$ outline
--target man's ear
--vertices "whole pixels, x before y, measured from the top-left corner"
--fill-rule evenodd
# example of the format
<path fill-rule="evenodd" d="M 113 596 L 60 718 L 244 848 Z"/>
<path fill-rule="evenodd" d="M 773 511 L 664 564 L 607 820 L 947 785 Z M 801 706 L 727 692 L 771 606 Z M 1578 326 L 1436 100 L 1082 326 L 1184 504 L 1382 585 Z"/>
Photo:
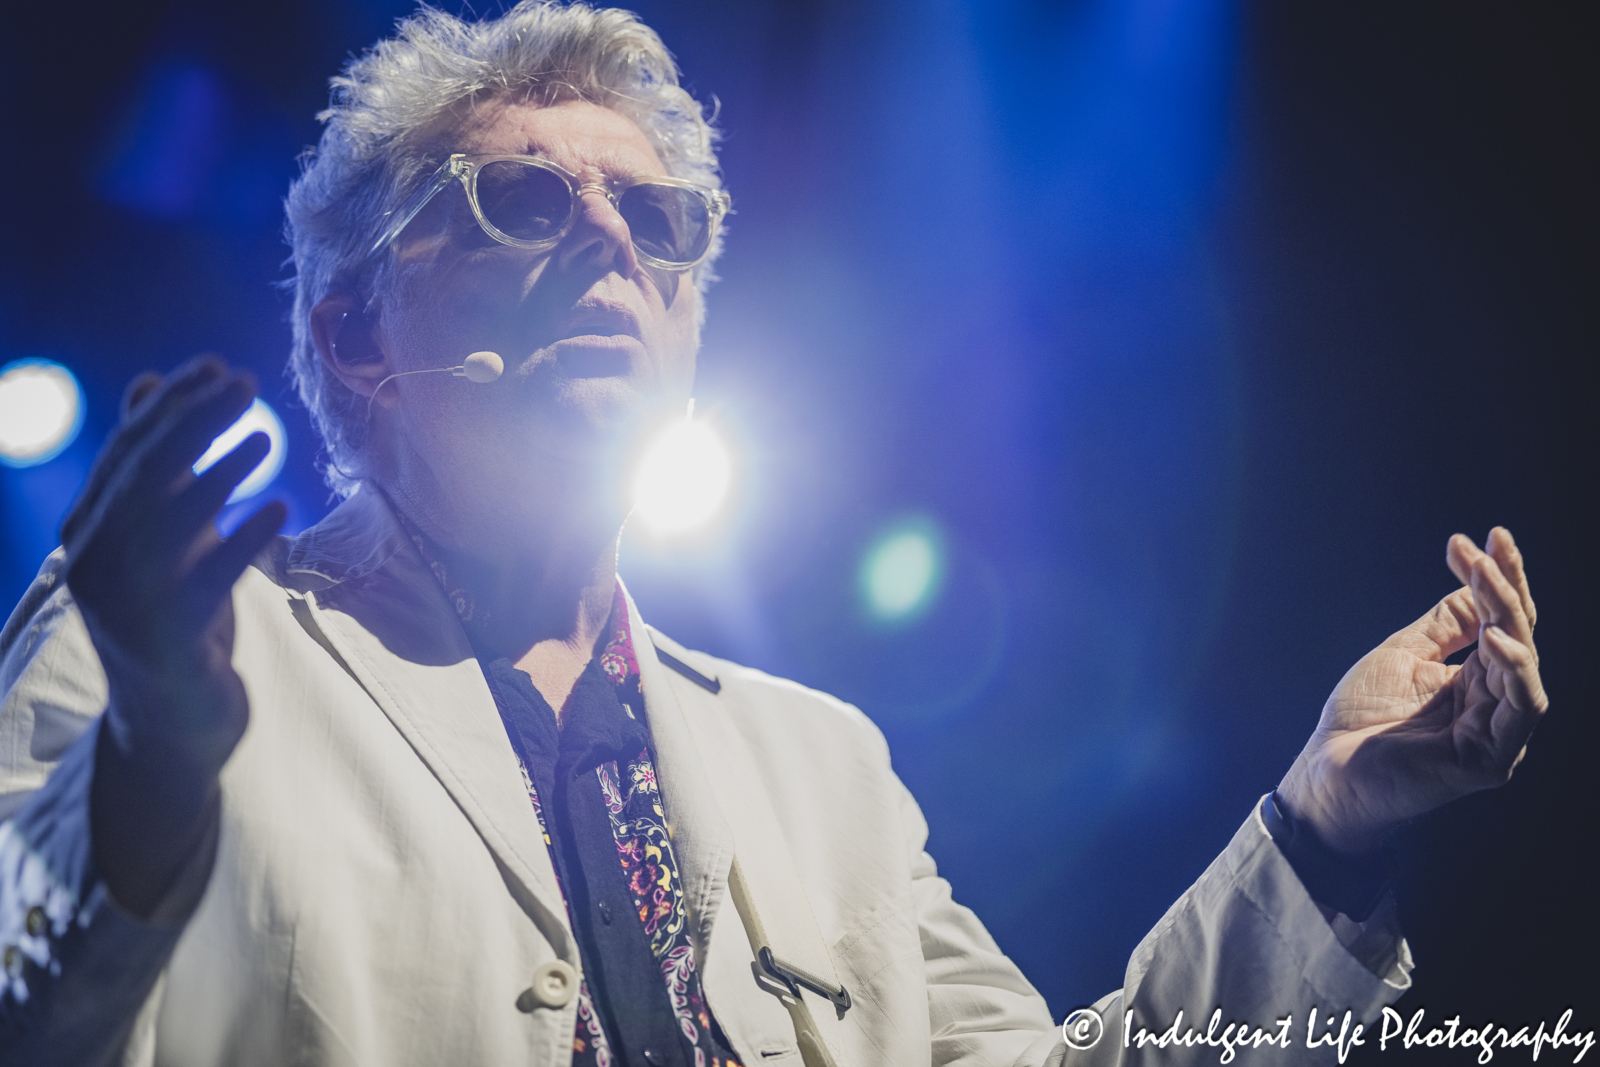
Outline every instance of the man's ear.
<path fill-rule="evenodd" d="M 381 382 L 394 372 L 376 329 L 375 316 L 367 314 L 363 302 L 350 292 L 336 291 L 328 294 L 311 310 L 310 319 L 312 340 L 318 355 L 341 382 L 358 396 L 371 397 Z"/>

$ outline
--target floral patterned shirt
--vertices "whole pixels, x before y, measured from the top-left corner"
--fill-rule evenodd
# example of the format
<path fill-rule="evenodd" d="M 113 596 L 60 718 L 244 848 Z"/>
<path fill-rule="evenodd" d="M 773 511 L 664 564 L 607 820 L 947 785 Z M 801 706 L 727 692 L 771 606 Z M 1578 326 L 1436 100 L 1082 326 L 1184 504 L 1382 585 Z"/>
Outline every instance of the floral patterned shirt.
<path fill-rule="evenodd" d="M 665 986 L 675 1021 L 694 1067 L 740 1067 L 710 1015 L 695 960 L 677 863 L 655 774 L 653 753 L 647 739 L 633 758 L 604 761 L 593 773 L 597 776 L 617 855 L 631 899 Z M 645 720 L 639 670 L 627 604 L 619 581 L 614 595 L 608 633 L 597 663 L 627 712 L 642 724 Z M 609 1067 L 619 1061 L 584 973 L 580 981 L 578 1014 L 573 1046 L 575 1067 Z M 470 590 L 453 583 L 436 550 L 418 530 L 407 530 L 470 634 L 481 630 L 485 618 Z M 525 763 L 519 758 L 523 781 L 559 877 L 561 869 L 539 793 Z M 578 927 L 571 893 L 561 886 L 574 930 Z"/>

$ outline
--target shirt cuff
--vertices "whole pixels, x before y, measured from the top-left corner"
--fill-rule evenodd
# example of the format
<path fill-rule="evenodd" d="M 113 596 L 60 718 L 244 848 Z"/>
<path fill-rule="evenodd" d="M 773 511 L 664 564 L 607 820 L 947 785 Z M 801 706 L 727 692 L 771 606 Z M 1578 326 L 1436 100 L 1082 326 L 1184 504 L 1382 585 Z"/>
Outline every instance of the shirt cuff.
<path fill-rule="evenodd" d="M 219 820 L 213 820 L 204 840 L 147 919 L 136 919 L 114 902 L 93 863 L 89 803 L 100 721 L 71 744 L 43 787 L 0 830 L 0 1020 L 20 1021 L 20 1017 L 77 1016 L 80 1008 L 92 1008 L 112 1018 L 136 1009 L 153 985 L 205 890 L 216 855 Z M 96 1003 L 52 1005 L 64 986 L 70 999 Z M 116 1011 L 110 1001 L 128 1001 Z"/>
<path fill-rule="evenodd" d="M 1322 904 L 1317 905 L 1339 942 L 1371 972 L 1391 985 L 1401 988 L 1409 987 L 1409 975 L 1414 966 L 1409 947 L 1400 930 L 1399 912 L 1392 894 L 1386 893 L 1366 921 L 1357 922 L 1333 908 Z"/>
<path fill-rule="evenodd" d="M 1256 806 L 1251 820 L 1274 845 L 1283 862 L 1322 917 L 1341 946 L 1375 976 L 1397 989 L 1408 989 L 1414 962 L 1400 927 L 1399 913 L 1385 876 L 1375 899 L 1351 910 L 1367 912 L 1359 921 L 1332 904 L 1325 903 L 1305 880 L 1305 874 L 1293 861 L 1284 847 L 1283 832 L 1273 833 L 1275 818 L 1282 815 L 1273 808 L 1273 794 L 1269 793 Z"/>

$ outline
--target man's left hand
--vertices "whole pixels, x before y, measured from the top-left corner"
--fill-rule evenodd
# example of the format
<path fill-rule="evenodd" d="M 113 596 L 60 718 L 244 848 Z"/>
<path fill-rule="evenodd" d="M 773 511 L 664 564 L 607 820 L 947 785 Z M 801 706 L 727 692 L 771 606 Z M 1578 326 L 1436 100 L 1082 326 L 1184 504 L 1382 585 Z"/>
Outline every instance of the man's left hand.
<path fill-rule="evenodd" d="M 1525 752 L 1528 738 L 1548 707 L 1533 639 L 1536 614 L 1520 554 L 1509 531 L 1496 526 L 1482 551 L 1465 535 L 1453 535 L 1447 547 L 1447 563 L 1463 585 L 1416 622 L 1390 637 L 1348 671 L 1326 703 L 1316 730 L 1278 789 L 1293 818 L 1309 826 L 1328 847 L 1350 855 L 1370 851 L 1394 825 L 1466 794 L 1505 783 Z M 1445 659 L 1475 641 L 1479 645 L 1461 665 L 1448 665 Z"/>

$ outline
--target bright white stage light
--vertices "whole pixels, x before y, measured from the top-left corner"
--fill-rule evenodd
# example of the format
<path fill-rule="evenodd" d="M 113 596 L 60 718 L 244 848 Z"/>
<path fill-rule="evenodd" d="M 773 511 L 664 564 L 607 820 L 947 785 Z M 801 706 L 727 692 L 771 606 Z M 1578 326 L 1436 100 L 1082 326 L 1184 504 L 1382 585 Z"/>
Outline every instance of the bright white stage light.
<path fill-rule="evenodd" d="M 238 485 L 228 499 L 228 504 L 250 497 L 265 489 L 281 471 L 285 459 L 286 435 L 282 422 L 270 406 L 258 397 L 237 421 L 216 438 L 194 466 L 196 474 L 202 473 L 235 448 L 254 432 L 263 432 L 269 437 L 270 445 L 268 454 Z"/>
<path fill-rule="evenodd" d="M 868 610 L 882 622 L 895 622 L 908 620 L 930 605 L 942 581 L 944 564 L 941 540 L 935 527 L 924 520 L 913 520 L 893 526 L 875 542 L 863 558 L 859 578 L 860 588 Z"/>
<path fill-rule="evenodd" d="M 703 525 L 715 515 L 726 496 L 732 468 L 728 451 L 718 435 L 703 421 L 674 422 L 653 442 L 641 461 L 635 483 L 635 515 L 655 534 L 678 534 Z"/>
<path fill-rule="evenodd" d="M 13 362 L 0 369 L 0 463 L 13 467 L 28 467 L 43 463 L 55 457 L 73 441 L 81 429 L 84 415 L 84 400 L 81 388 L 72 373 L 59 364 L 45 359 L 25 359 Z"/>

